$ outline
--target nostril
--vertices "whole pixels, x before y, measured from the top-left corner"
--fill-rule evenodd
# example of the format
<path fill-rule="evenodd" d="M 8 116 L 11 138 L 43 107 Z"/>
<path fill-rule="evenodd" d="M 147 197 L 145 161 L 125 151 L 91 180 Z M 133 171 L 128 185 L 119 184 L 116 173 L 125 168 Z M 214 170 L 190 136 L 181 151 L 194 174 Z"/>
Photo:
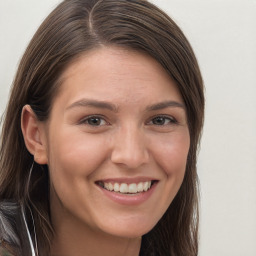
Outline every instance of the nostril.
<path fill-rule="evenodd" d="M 111 159 L 111 160 L 113 163 L 121 165 L 126 166 L 126 168 L 137 168 L 144 164 L 148 163 L 149 159 L 148 153 L 144 150 L 140 149 L 140 150 L 124 148 L 125 149 L 116 149 L 112 152 Z"/>
<path fill-rule="evenodd" d="M 111 154 L 111 161 L 116 164 L 118 164 L 130 169 L 137 168 L 142 165 L 148 162 L 149 158 L 148 150 L 146 145 L 145 134 L 138 128 L 136 123 L 136 125 L 130 123 L 123 126 L 119 131 L 113 138 L 113 143 L 114 143 Z"/>

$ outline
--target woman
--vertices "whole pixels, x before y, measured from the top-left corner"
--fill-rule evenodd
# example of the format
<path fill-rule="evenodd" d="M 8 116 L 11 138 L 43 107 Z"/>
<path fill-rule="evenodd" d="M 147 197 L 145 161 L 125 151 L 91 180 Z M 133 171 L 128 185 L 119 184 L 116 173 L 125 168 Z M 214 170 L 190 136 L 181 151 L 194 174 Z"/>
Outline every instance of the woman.
<path fill-rule="evenodd" d="M 147 1 L 135 0 L 65 0 L 45 20 L 32 39 L 21 61 L 13 86 L 3 125 L 1 144 L 0 175 L 0 186 L 1 246 L 16 255 L 121 255 L 198 255 L 198 204 L 196 164 L 197 148 L 203 123 L 204 105 L 203 84 L 198 65 L 190 45 L 177 25 L 163 12 Z"/>

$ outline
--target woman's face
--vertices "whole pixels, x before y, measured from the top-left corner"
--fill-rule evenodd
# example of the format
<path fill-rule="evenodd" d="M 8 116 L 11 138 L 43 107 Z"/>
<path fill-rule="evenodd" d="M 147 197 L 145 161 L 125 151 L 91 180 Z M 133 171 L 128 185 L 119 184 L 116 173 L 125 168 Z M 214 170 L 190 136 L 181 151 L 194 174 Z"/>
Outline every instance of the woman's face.
<path fill-rule="evenodd" d="M 171 80 L 164 69 L 152 58 L 141 53 L 117 48 L 109 48 L 105 47 L 87 53 L 71 64 L 63 73 L 61 79 L 61 89 L 54 101 L 49 121 L 44 125 L 47 162 L 50 174 L 50 197 L 53 220 L 64 214 L 67 219 L 77 221 L 93 230 L 99 230 L 114 235 L 124 237 L 135 237 L 140 236 L 150 231 L 166 211 L 178 191 L 184 176 L 188 151 L 190 144 L 190 139 L 184 103 L 175 83 Z"/>

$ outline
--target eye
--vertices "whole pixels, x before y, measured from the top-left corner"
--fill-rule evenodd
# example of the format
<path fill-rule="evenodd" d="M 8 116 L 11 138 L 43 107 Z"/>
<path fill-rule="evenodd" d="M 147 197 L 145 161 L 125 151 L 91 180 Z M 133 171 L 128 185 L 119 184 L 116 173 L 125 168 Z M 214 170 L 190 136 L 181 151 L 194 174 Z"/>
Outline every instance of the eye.
<path fill-rule="evenodd" d="M 171 124 L 175 124 L 178 122 L 175 119 L 169 116 L 157 116 L 153 118 L 149 123 L 149 124 L 153 125 L 162 126 Z"/>
<path fill-rule="evenodd" d="M 79 123 L 80 124 L 86 124 L 92 126 L 102 126 L 108 124 L 105 119 L 99 116 L 90 116 L 86 118 L 81 120 Z"/>

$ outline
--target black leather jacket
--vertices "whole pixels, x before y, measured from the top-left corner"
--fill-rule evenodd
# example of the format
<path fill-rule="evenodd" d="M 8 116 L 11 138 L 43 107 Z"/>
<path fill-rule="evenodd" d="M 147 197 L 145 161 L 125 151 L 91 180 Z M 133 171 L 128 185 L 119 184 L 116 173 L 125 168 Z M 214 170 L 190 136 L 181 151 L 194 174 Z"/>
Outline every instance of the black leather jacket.
<path fill-rule="evenodd" d="M 0 255 L 7 256 L 33 256 L 31 248 L 31 244 L 29 240 L 30 235 L 26 226 L 25 219 L 25 214 L 21 205 L 14 201 L 1 201 L 0 204 Z"/>

